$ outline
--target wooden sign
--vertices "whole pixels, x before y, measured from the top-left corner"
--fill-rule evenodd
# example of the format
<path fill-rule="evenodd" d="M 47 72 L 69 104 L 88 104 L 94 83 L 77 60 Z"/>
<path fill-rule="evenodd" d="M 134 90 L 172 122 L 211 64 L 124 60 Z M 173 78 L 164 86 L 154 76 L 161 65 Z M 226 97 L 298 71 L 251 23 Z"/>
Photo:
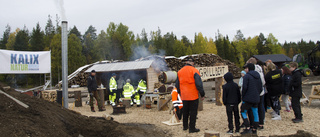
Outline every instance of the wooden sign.
<path fill-rule="evenodd" d="M 201 67 L 196 67 L 196 69 L 198 69 L 201 76 L 202 81 L 203 81 L 214 78 L 223 77 L 228 71 L 228 66 L 226 65 L 220 65 L 222 66 L 217 66 Z"/>

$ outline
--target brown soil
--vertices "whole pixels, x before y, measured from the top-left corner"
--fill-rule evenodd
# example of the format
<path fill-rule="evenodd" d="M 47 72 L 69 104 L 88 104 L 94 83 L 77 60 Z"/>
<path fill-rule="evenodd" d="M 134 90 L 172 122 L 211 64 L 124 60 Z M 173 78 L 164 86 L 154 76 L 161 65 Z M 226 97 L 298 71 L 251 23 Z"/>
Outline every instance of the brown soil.
<path fill-rule="evenodd" d="M 148 124 L 121 124 L 115 121 L 111 121 L 107 120 L 88 117 L 62 107 L 59 104 L 50 102 L 40 99 L 31 97 L 27 95 L 17 92 L 13 89 L 10 89 L 5 92 L 26 104 L 30 106 L 27 109 L 21 106 L 3 94 L 0 94 L 0 128 L 1 136 L 42 136 L 40 137 L 47 136 L 92 136 L 96 137 L 101 136 L 135 136 L 139 137 L 158 136 L 166 136 L 164 131 L 162 131 L 154 127 L 154 125 Z M 3 90 L 2 87 L 3 86 L 0 82 L 0 89 Z"/>

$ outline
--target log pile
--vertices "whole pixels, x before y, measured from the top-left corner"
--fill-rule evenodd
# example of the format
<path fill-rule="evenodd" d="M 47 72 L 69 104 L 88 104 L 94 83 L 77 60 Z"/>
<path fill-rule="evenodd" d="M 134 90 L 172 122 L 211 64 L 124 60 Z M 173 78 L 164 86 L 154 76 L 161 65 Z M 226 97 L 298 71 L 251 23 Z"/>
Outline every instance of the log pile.
<path fill-rule="evenodd" d="M 87 86 L 87 79 L 89 75 L 88 73 L 85 73 L 86 70 L 93 66 L 94 65 L 89 65 L 88 67 L 83 69 L 84 70 L 81 70 L 79 74 L 72 78 L 73 79 L 68 80 L 68 84 L 69 86 L 76 85 L 80 85 L 78 86 L 83 87 Z"/>
<path fill-rule="evenodd" d="M 225 60 L 220 57 L 220 56 L 213 54 L 197 54 L 193 55 L 189 55 L 192 56 L 194 58 L 195 62 L 195 67 L 216 66 L 214 65 L 218 63 L 224 63 L 222 64 L 228 65 L 229 71 L 230 72 L 235 76 L 233 77 L 239 78 L 240 76 L 241 69 L 238 67 L 233 63 L 228 60 Z M 188 56 L 183 56 L 178 58 L 172 57 L 168 57 L 165 59 L 169 68 L 174 71 L 178 71 L 179 70 L 184 66 L 184 62 L 187 57 L 190 57 Z"/>

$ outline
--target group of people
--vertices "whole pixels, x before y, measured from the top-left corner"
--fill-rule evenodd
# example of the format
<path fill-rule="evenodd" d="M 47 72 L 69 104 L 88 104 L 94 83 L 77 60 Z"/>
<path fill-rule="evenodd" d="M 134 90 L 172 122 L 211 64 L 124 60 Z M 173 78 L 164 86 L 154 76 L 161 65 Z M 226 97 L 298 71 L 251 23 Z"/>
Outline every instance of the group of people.
<path fill-rule="evenodd" d="M 242 76 L 239 81 L 239 85 L 233 81 L 233 75 L 229 72 L 223 76 L 227 83 L 223 87 L 223 102 L 226 107 L 226 109 L 228 120 L 228 125 L 229 129 L 226 133 L 233 134 L 233 114 L 235 121 L 235 132 L 238 133 L 241 127 L 245 128 L 241 134 L 246 134 L 250 133 L 257 134 L 257 129 L 264 129 L 265 112 L 271 107 L 274 110 L 271 112 L 272 120 L 281 120 L 280 112 L 281 108 L 279 99 L 281 95 L 286 108 L 285 112 L 290 112 L 290 106 L 294 110 L 295 118 L 291 120 L 295 123 L 303 122 L 300 103 L 300 98 L 302 97 L 301 78 L 301 73 L 296 62 L 292 62 L 279 68 L 270 60 L 266 61 L 264 66 L 258 65 L 255 58 L 250 58 L 244 67 L 244 71 L 240 72 Z M 240 126 L 239 105 L 241 102 L 240 113 L 244 123 Z M 289 95 L 291 98 L 291 104 L 289 100 Z"/>
<path fill-rule="evenodd" d="M 116 74 L 112 73 L 109 83 L 109 101 L 110 105 L 115 106 L 117 102 L 122 101 L 121 98 L 123 98 L 131 100 L 130 104 L 131 106 L 135 103 L 139 107 L 141 103 L 140 100 L 141 96 L 147 91 L 147 88 L 146 81 L 142 79 L 140 80 L 136 90 L 134 88 L 131 84 L 131 80 L 129 79 L 128 79 L 124 82 L 123 83 L 120 79 L 118 83 L 116 80 Z M 92 70 L 90 75 L 87 80 L 87 86 L 90 98 L 90 102 L 91 112 L 95 112 L 93 103 L 93 99 L 94 97 L 97 101 L 99 111 L 105 111 L 105 110 L 102 106 L 99 95 L 98 96 L 97 89 L 98 87 L 97 82 L 95 78 L 96 73 L 95 70 Z"/>

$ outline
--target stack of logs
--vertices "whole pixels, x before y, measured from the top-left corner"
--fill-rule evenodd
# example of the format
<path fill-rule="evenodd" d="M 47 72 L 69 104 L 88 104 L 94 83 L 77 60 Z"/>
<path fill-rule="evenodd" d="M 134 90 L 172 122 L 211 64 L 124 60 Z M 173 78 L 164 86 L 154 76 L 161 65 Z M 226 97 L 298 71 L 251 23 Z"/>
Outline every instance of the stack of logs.
<path fill-rule="evenodd" d="M 228 65 L 229 71 L 230 72 L 235 76 L 233 77 L 239 78 L 240 76 L 241 69 L 238 67 L 233 63 L 228 60 L 225 60 L 220 57 L 220 56 L 213 54 L 196 54 L 194 55 L 189 55 L 192 56 L 194 58 L 195 62 L 195 67 L 202 67 L 209 66 L 213 66 L 218 63 L 222 63 L 226 65 Z M 176 58 L 172 57 L 170 58 L 166 58 L 166 62 L 167 62 L 169 68 L 171 68 L 171 70 L 176 71 L 180 70 L 184 65 L 184 60 L 189 56 L 183 56 L 185 57 Z"/>
<path fill-rule="evenodd" d="M 87 84 L 87 79 L 89 75 L 88 73 L 85 73 L 86 70 L 93 66 L 94 65 L 89 65 L 88 67 L 83 69 L 84 70 L 79 71 L 81 72 L 79 73 L 74 77 L 72 79 L 68 80 L 68 84 L 69 86 L 74 85 L 79 85 L 81 87 L 85 87 Z"/>

